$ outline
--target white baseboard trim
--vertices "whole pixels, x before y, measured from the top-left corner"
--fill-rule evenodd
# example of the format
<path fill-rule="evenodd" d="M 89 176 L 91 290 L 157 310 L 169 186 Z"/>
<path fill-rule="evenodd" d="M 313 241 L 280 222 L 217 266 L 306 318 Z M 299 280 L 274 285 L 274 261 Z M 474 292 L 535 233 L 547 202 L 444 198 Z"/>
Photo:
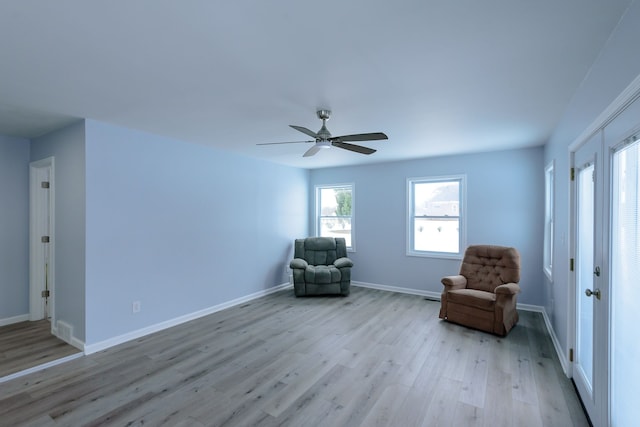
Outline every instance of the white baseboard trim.
<path fill-rule="evenodd" d="M 441 297 L 441 293 L 439 292 L 420 290 L 411 288 L 404 288 L 392 286 L 352 281 L 352 285 L 355 286 L 380 290 L 423 296 L 433 300 L 440 301 Z M 528 311 L 544 313 L 544 308 L 541 306 L 518 303 L 517 305 L 517 309 Z"/>
<path fill-rule="evenodd" d="M 247 302 L 270 294 L 291 287 L 291 283 L 286 283 L 226 302 L 201 310 L 181 316 L 124 334 L 95 343 L 82 346 L 86 355 L 98 352 L 123 343 L 187 322 Z"/>
<path fill-rule="evenodd" d="M 0 320 L 0 326 L 4 326 L 29 320 L 30 319 L 29 314 L 22 314 L 24 315 L 20 315 L 12 317 L 1 319 Z"/>
<path fill-rule="evenodd" d="M 55 360 L 12 374 L 0 378 L 0 383 L 2 383 L 36 372 L 46 369 L 50 367 L 58 365 L 84 356 L 84 353 L 80 352 L 79 353 L 71 355 Z"/>
<path fill-rule="evenodd" d="M 258 292 L 198 311 L 181 316 L 99 342 L 87 345 L 74 337 L 70 344 L 83 350 L 84 354 L 88 355 L 145 336 L 219 311 L 292 287 L 291 283 L 284 283 L 267 290 Z M 535 305 L 518 303 L 517 308 L 521 310 L 541 313 L 564 372 L 568 377 L 569 363 L 563 352 L 544 307 Z M 362 282 L 352 281 L 352 286 L 375 289 L 392 292 L 422 296 L 439 302 L 441 293 L 437 292 Z"/>
<path fill-rule="evenodd" d="M 441 293 L 437 292 L 421 290 L 410 288 L 405 288 L 393 286 L 376 284 L 363 282 L 352 281 L 351 283 L 353 287 L 354 286 L 386 291 L 400 293 L 423 296 L 433 300 L 440 301 Z"/>
<path fill-rule="evenodd" d="M 61 336 L 57 327 L 53 326 L 52 329 L 52 334 L 58 338 L 59 339 L 66 342 L 68 344 L 84 352 L 85 345 L 84 341 L 83 341 L 72 335 L 69 339 L 64 338 L 66 337 Z"/>
<path fill-rule="evenodd" d="M 553 328 L 545 308 L 542 306 L 538 306 L 518 303 L 517 308 L 525 311 L 529 311 L 538 312 L 542 314 L 546 329 L 549 334 L 563 371 L 567 377 L 570 377 L 570 363 L 567 358 L 564 354 L 561 347 L 557 336 Z"/>
<path fill-rule="evenodd" d="M 536 312 L 543 313 L 544 309 L 544 307 L 535 305 L 519 303 L 517 303 L 517 309 L 525 311 Z"/>
<path fill-rule="evenodd" d="M 571 376 L 571 363 L 563 352 L 557 336 L 552 326 L 551 322 L 545 309 L 543 307 L 542 313 L 544 321 L 553 344 L 564 373 L 569 379 Z"/>

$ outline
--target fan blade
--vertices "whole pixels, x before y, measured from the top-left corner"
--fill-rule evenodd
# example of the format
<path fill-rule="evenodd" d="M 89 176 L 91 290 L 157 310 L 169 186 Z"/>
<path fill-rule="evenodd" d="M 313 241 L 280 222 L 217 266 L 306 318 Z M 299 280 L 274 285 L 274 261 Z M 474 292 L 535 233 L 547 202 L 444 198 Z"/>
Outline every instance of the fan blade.
<path fill-rule="evenodd" d="M 306 141 L 297 141 L 281 142 L 263 143 L 258 143 L 255 145 L 274 145 L 285 144 L 304 143 L 310 143 L 317 142 L 314 140 L 310 140 Z"/>
<path fill-rule="evenodd" d="M 289 126 L 292 127 L 292 128 L 308 135 L 316 139 L 321 139 L 316 133 L 304 127 L 292 125 Z"/>
<path fill-rule="evenodd" d="M 368 155 L 375 153 L 377 150 L 366 147 L 361 146 L 337 141 L 333 141 L 332 144 L 333 146 L 355 152 Z"/>
<path fill-rule="evenodd" d="M 340 136 L 328 138 L 331 141 L 359 141 L 380 140 L 386 140 L 388 139 L 387 135 L 381 132 L 377 132 L 375 133 L 356 134 Z"/>
<path fill-rule="evenodd" d="M 312 147 L 303 154 L 303 157 L 309 157 L 314 155 L 319 151 L 320 151 L 322 147 L 318 145 L 315 145 Z"/>

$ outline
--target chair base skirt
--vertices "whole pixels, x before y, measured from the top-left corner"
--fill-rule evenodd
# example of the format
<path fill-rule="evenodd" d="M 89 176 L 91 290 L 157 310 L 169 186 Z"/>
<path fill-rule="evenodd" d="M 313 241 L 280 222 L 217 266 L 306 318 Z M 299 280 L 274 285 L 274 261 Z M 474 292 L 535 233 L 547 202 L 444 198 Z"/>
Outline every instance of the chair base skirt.
<path fill-rule="evenodd" d="M 487 332 L 501 336 L 506 336 L 511 329 L 518 323 L 518 312 L 514 310 L 504 316 L 505 317 L 497 320 L 495 311 L 485 311 L 459 304 L 447 302 L 446 306 L 445 315 L 441 313 L 440 317 L 447 321 Z"/>
<path fill-rule="evenodd" d="M 300 284 L 294 284 L 294 292 L 297 297 L 303 296 L 324 295 L 337 295 L 348 296 L 350 292 L 350 282 L 346 283 L 315 284 L 308 283 Z"/>

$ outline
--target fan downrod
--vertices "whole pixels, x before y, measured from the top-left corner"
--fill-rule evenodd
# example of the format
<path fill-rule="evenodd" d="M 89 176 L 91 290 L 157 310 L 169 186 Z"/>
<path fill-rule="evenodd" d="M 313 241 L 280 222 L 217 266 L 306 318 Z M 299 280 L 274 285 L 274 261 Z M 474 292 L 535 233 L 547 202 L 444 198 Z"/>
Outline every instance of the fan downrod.
<path fill-rule="evenodd" d="M 318 110 L 317 115 L 322 121 L 322 127 L 317 133 L 318 139 L 317 137 L 316 142 L 323 142 L 328 140 L 332 135 L 326 127 L 326 121 L 330 118 L 331 112 L 330 110 Z"/>

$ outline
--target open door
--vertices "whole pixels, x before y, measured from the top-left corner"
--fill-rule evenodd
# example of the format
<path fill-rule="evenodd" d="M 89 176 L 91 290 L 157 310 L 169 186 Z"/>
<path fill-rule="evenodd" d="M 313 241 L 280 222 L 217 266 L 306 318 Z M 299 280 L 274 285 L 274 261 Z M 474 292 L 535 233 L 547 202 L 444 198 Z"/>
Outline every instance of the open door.
<path fill-rule="evenodd" d="M 54 157 L 30 163 L 30 321 L 45 319 L 51 321 L 52 330 L 55 324 L 55 298 L 54 271 L 55 267 L 54 260 L 55 256 L 54 221 Z"/>
<path fill-rule="evenodd" d="M 606 418 L 607 408 L 608 323 L 606 305 L 607 297 L 605 275 L 606 266 L 603 253 L 603 175 L 602 132 L 598 132 L 574 153 L 572 186 L 573 192 L 573 213 L 572 217 L 575 301 L 575 348 L 573 364 L 573 379 L 589 417 L 595 426 L 600 426 Z"/>

